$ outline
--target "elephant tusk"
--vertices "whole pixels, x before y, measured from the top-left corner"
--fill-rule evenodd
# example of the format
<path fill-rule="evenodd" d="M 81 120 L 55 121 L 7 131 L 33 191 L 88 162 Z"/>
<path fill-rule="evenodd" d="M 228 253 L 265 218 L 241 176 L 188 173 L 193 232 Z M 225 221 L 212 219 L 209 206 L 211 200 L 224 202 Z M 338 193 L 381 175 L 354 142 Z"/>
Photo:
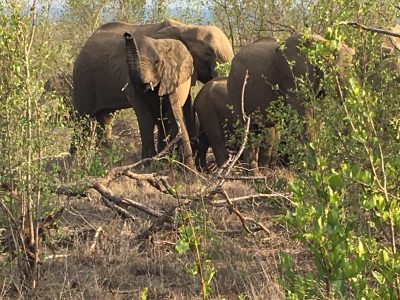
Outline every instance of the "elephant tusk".
<path fill-rule="evenodd" d="M 122 92 L 125 91 L 125 90 L 128 86 L 129 85 L 129 81 L 127 82 L 125 82 L 127 83 L 123 86 L 121 90 Z"/>
<path fill-rule="evenodd" d="M 152 91 L 154 91 L 154 87 L 152 82 L 150 82 L 150 86 Z"/>

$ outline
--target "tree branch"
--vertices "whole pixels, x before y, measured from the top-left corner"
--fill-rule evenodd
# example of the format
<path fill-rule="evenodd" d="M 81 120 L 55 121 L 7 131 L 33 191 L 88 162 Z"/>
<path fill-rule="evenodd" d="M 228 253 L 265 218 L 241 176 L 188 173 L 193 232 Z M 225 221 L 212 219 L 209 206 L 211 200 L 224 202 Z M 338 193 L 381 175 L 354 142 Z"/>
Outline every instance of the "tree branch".
<path fill-rule="evenodd" d="M 349 25 L 355 28 L 359 28 L 369 32 L 378 33 L 395 37 L 399 37 L 400 39 L 400 33 L 397 33 L 383 29 L 379 28 L 371 27 L 361 24 L 357 22 L 351 21 L 345 21 L 338 23 L 341 25 Z"/>

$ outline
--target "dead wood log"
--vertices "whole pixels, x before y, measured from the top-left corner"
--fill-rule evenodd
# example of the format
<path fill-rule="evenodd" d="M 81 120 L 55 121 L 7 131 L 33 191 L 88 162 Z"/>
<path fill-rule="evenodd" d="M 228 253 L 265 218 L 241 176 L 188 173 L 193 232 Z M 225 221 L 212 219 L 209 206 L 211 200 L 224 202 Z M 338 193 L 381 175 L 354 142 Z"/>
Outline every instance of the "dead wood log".
<path fill-rule="evenodd" d="M 162 216 L 162 213 L 156 211 L 144 205 L 124 197 L 119 196 L 115 195 L 112 191 L 97 181 L 93 184 L 93 188 L 97 190 L 102 196 L 103 197 L 117 205 L 121 207 L 128 207 L 130 206 L 135 208 L 153 217 L 158 217 Z"/>
<path fill-rule="evenodd" d="M 130 219 L 134 221 L 138 220 L 138 218 L 120 206 L 112 201 L 111 201 L 105 197 L 101 197 L 102 200 L 106 206 L 113 210 L 124 219 Z"/>

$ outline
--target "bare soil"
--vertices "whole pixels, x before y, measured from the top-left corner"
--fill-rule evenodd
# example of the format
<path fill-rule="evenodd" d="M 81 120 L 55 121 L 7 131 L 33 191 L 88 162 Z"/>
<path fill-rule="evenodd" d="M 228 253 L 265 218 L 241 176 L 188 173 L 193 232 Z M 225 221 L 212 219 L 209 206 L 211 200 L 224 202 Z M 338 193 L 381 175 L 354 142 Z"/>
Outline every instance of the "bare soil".
<path fill-rule="evenodd" d="M 34 294 L 34 298 L 43 299 L 139 299 L 147 288 L 147 299 L 201 299 L 200 278 L 189 273 L 189 267 L 195 260 L 193 251 L 178 255 L 175 246 L 180 237 L 177 228 L 181 223 L 177 214 L 173 226 L 166 226 L 146 240 L 140 240 L 136 237 L 150 226 L 155 219 L 137 210 L 129 209 L 131 213 L 137 217 L 136 221 L 124 220 L 104 204 L 98 192 L 90 188 L 84 197 L 59 196 L 53 200 L 60 206 L 66 207 L 57 229 L 52 231 L 50 237 L 41 250 L 41 258 L 39 287 Z M 210 299 L 242 299 L 246 296 L 250 299 L 285 299 L 284 291 L 277 281 L 282 277 L 279 270 L 279 255 L 283 252 L 291 253 L 296 263 L 308 268 L 309 259 L 301 245 L 290 240 L 289 233 L 277 219 L 286 213 L 282 200 L 259 199 L 240 202 L 235 205 L 243 215 L 250 216 L 262 223 L 269 229 L 270 235 L 260 230 L 253 235 L 246 232 L 239 219 L 227 206 L 213 206 L 200 201 L 193 202 L 189 208 L 193 216 L 193 221 L 200 225 L 198 233 L 201 237 L 202 251 L 216 271 L 210 290 Z M 159 191 L 146 182 L 120 177 L 107 186 L 116 194 L 129 198 L 161 212 L 179 204 L 176 199 Z M 125 117 L 115 120 L 113 131 L 122 158 L 115 165 L 125 165 L 139 159 L 140 145 L 137 127 L 132 120 L 127 121 Z M 16 263 L 4 253 L 0 258 L 0 266 L 4 266 L 0 273 L 0 299 L 31 298 L 21 292 Z M 168 175 L 170 184 L 180 193 L 191 195 L 199 192 L 204 186 L 205 182 L 195 178 L 189 178 L 170 165 L 164 163 L 161 168 Z M 227 181 L 224 187 L 231 198 L 258 193 L 253 181 Z M 258 186 L 277 182 L 277 176 L 272 176 L 270 182 L 258 182 Z M 148 172 L 154 170 L 150 167 L 136 172 Z M 281 169 L 274 173 L 285 173 Z M 55 247 L 52 252 L 49 246 Z"/>

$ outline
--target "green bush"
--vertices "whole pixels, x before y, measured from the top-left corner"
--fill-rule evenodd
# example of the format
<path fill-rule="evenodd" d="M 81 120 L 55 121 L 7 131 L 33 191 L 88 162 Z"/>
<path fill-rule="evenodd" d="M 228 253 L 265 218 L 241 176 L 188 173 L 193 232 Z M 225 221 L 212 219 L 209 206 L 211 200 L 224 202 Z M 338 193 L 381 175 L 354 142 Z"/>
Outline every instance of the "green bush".
<path fill-rule="evenodd" d="M 400 297 L 400 259 L 398 248 L 400 222 L 399 187 L 400 162 L 399 155 L 399 114 L 400 100 L 398 96 L 398 74 L 383 69 L 380 74 L 380 87 L 375 86 L 370 79 L 382 59 L 380 53 L 381 40 L 373 33 L 369 33 L 342 26 L 326 27 L 325 37 L 328 41 L 322 46 L 308 51 L 309 59 L 320 65 L 325 75 L 322 85 L 326 93 L 326 98 L 310 101 L 314 111 L 313 124 L 318 126 L 312 141 L 300 146 L 304 154 L 296 166 L 296 179 L 289 185 L 294 197 L 291 206 L 283 220 L 287 224 L 293 239 L 301 241 L 312 256 L 313 264 L 312 272 L 305 272 L 297 268 L 288 254 L 281 254 L 282 282 L 289 299 L 396 299 Z M 337 68 L 330 63 L 332 50 L 338 47 L 343 41 L 356 46 L 357 53 L 345 76 L 338 78 Z M 379 11 L 353 1 L 361 15 L 367 19 L 370 14 Z M 342 2 L 344 15 L 348 17 L 351 9 Z"/>

